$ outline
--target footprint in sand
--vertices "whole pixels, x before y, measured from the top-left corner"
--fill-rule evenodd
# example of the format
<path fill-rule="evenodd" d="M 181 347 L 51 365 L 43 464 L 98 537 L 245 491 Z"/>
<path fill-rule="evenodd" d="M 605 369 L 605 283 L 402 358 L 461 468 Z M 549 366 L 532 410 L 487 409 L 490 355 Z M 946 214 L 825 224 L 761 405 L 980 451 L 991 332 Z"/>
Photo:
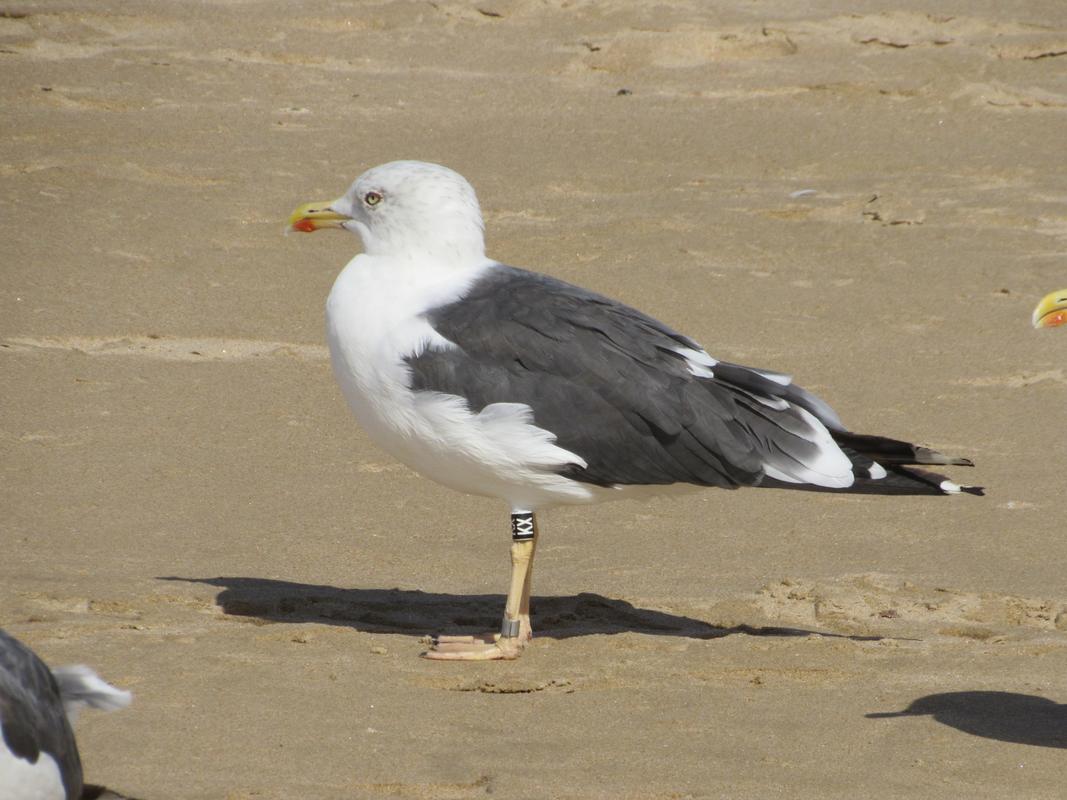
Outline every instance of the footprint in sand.
<path fill-rule="evenodd" d="M 954 97 L 970 99 L 975 105 L 989 108 L 1010 110 L 1015 109 L 1053 110 L 1067 108 L 1067 95 L 1058 93 L 1035 87 L 1027 88 L 1012 87 L 1001 83 L 974 83 L 964 86 Z"/>
<path fill-rule="evenodd" d="M 930 628 L 942 635 L 983 640 L 1020 628 L 1038 631 L 1067 630 L 1067 601 L 1038 599 L 991 593 L 969 592 L 939 587 L 921 586 L 902 579 L 880 574 L 864 574 L 844 577 L 833 582 L 809 582 L 786 580 L 764 587 L 758 595 L 757 604 L 768 617 L 808 625 L 820 625 L 839 630 L 884 633 L 909 627 Z"/>
<path fill-rule="evenodd" d="M 776 58 L 791 55 L 796 52 L 796 45 L 784 32 L 767 28 L 723 28 L 717 29 L 685 27 L 666 31 L 631 30 L 602 38 L 595 38 L 595 44 L 586 44 L 586 50 L 577 63 L 585 69 L 618 73 L 653 67 L 673 69 L 694 67 L 709 63 L 726 61 Z"/>
<path fill-rule="evenodd" d="M 1038 372 L 1001 376 L 986 376 L 957 380 L 956 384 L 983 387 L 1006 387 L 1016 389 L 1046 382 L 1057 384 L 1067 385 L 1067 373 L 1062 369 L 1052 369 Z"/>
<path fill-rule="evenodd" d="M 316 362 L 328 360 L 328 352 L 325 346 L 258 340 L 208 338 L 174 338 L 155 335 L 142 336 L 112 337 L 13 337 L 0 342 L 0 352 L 64 351 L 81 353 L 92 356 L 115 356 L 138 357 L 169 361 L 239 361 L 260 358 L 289 358 L 301 361 Z"/>

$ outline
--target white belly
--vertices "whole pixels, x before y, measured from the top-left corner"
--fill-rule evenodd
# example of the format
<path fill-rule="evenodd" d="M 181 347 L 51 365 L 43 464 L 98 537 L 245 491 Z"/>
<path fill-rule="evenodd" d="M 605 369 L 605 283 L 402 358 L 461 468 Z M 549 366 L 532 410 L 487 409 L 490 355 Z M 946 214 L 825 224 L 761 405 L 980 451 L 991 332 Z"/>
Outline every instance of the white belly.
<path fill-rule="evenodd" d="M 0 738 L 0 797 L 4 800 L 64 800 L 66 795 L 58 765 L 48 753 L 40 753 L 36 762 L 32 764 L 25 760 L 12 754 Z"/>
<path fill-rule="evenodd" d="M 414 470 L 459 491 L 503 498 L 515 508 L 531 510 L 551 504 L 589 502 L 601 499 L 592 487 L 560 476 L 553 471 L 569 463 L 585 464 L 579 457 L 555 445 L 552 434 L 532 424 L 533 416 L 528 405 L 498 402 L 473 414 L 461 397 L 431 392 L 412 392 L 404 357 L 432 348 L 446 348 L 455 346 L 438 335 L 421 313 L 459 297 L 488 264 L 463 273 L 453 273 L 437 284 L 412 290 L 394 268 L 382 275 L 375 259 L 363 255 L 353 260 L 337 278 L 326 305 L 327 335 L 335 376 L 357 421 L 378 445 Z"/>

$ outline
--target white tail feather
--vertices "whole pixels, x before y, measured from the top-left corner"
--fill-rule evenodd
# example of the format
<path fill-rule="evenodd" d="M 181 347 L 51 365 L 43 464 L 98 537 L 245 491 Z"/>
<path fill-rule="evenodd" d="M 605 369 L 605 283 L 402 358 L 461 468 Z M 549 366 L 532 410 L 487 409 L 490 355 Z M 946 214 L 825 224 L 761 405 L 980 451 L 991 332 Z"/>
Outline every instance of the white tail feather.
<path fill-rule="evenodd" d="M 84 665 L 72 665 L 53 669 L 52 672 L 59 686 L 65 712 L 72 723 L 80 710 L 85 707 L 89 707 L 105 711 L 114 711 L 128 706 L 132 700 L 132 693 L 117 688 L 103 680 L 90 668 Z"/>

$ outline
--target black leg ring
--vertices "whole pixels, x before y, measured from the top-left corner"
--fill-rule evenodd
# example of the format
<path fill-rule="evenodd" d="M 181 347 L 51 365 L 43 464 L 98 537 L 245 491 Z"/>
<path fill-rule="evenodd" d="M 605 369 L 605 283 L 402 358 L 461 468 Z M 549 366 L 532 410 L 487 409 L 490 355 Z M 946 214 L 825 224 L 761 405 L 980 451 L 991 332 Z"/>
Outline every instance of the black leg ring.
<path fill-rule="evenodd" d="M 511 514 L 512 536 L 513 541 L 527 541 L 535 538 L 535 527 L 534 514 L 531 512 L 521 512 Z"/>

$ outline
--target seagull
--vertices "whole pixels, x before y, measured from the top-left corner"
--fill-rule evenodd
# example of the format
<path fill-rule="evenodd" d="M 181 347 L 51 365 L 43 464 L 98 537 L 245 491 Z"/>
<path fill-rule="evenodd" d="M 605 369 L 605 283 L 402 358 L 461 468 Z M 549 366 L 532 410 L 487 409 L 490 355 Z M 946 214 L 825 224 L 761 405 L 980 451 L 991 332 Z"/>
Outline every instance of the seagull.
<path fill-rule="evenodd" d="M 1062 289 L 1050 293 L 1044 297 L 1035 308 L 1032 314 L 1032 323 L 1035 328 L 1049 328 L 1067 324 L 1067 289 Z"/>
<path fill-rule="evenodd" d="M 415 471 L 455 490 L 505 500 L 511 511 L 511 578 L 500 632 L 476 636 L 437 636 L 423 656 L 441 660 L 517 659 L 532 636 L 529 607 L 532 569 L 538 534 L 535 512 L 559 504 L 586 504 L 678 488 L 772 487 L 837 492 L 940 495 L 983 492 L 908 465 L 973 465 L 900 440 L 849 432 L 829 404 L 793 383 L 789 375 L 718 360 L 694 340 L 627 305 L 548 276 L 505 265 L 486 256 L 480 207 L 472 186 L 459 173 L 438 164 L 399 160 L 367 170 L 338 200 L 303 204 L 291 214 L 287 231 L 346 230 L 361 237 L 363 248 L 339 274 L 326 302 L 326 330 L 333 371 L 353 415 L 374 442 Z"/>
<path fill-rule="evenodd" d="M 132 695 L 105 682 L 91 669 L 82 665 L 62 667 L 51 670 L 31 649 L 0 629 L 0 780 L 0 796 L 5 800 L 79 800 L 83 792 L 83 776 L 81 763 L 71 724 L 80 708 L 91 707 L 103 710 L 116 710 L 130 704 Z"/>

